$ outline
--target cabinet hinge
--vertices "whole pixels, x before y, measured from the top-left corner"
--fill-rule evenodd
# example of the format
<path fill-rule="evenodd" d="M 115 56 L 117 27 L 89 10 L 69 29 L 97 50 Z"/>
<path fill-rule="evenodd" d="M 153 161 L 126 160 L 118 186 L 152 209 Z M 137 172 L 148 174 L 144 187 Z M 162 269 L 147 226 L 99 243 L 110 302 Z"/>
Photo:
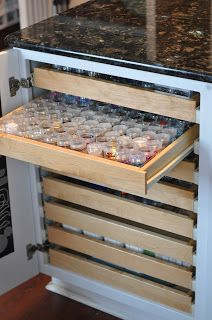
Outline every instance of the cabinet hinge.
<path fill-rule="evenodd" d="M 21 88 L 31 88 L 33 84 L 33 75 L 31 74 L 32 75 L 27 78 L 21 78 L 21 80 L 17 79 L 14 77 L 10 77 L 9 80 L 10 96 L 12 97 L 16 95 L 17 91 Z"/>
<path fill-rule="evenodd" d="M 33 257 L 36 251 L 44 252 L 48 252 L 48 251 L 50 247 L 50 245 L 48 241 L 46 241 L 42 244 L 38 244 L 34 245 L 30 243 L 26 247 L 27 256 L 28 260 L 31 260 Z"/>

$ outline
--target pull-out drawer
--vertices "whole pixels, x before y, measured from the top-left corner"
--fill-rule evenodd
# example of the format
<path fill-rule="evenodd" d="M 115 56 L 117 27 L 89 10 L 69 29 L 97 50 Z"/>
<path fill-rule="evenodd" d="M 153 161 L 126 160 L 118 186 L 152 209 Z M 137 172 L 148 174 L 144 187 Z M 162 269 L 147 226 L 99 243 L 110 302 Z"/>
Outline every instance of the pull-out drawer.
<path fill-rule="evenodd" d="M 89 256 L 93 256 L 96 258 L 121 267 L 127 269 L 153 277 L 185 288 L 192 289 L 192 270 L 162 261 L 146 255 L 133 252 L 124 248 L 118 247 L 115 246 L 100 240 L 92 239 L 81 234 L 77 234 L 66 230 L 60 227 L 49 226 L 47 230 L 49 242 L 68 249 L 85 254 Z"/>
<path fill-rule="evenodd" d="M 185 292 L 156 283 L 128 273 L 99 263 L 67 252 L 60 249 L 54 249 L 50 251 L 50 263 L 55 266 L 80 274 L 86 277 L 92 278 L 96 280 L 128 292 L 145 298 L 186 312 L 191 312 L 192 308 L 192 296 Z"/>
<path fill-rule="evenodd" d="M 43 177 L 43 190 L 45 194 L 58 199 L 95 210 L 110 214 L 114 216 L 133 221 L 145 225 L 161 229 L 168 232 L 177 234 L 184 237 L 191 238 L 193 237 L 194 220 L 185 215 L 175 213 L 171 211 L 145 204 L 135 201 L 123 198 L 100 191 L 95 190 L 75 183 L 67 182 L 60 179 L 48 177 Z M 161 199 L 164 193 L 169 198 L 178 199 L 182 203 L 183 198 L 178 192 L 178 196 L 174 196 L 174 192 L 171 193 L 172 190 L 166 186 L 165 190 L 163 189 L 163 185 L 159 183 L 158 190 L 158 198 Z M 191 201 L 188 202 L 187 196 L 190 195 L 188 191 L 184 197 L 184 202 L 187 200 L 186 204 L 189 205 Z M 164 196 L 163 201 L 167 199 Z"/>
<path fill-rule="evenodd" d="M 193 98 L 188 98 L 154 91 L 119 83 L 115 83 L 107 80 L 96 79 L 85 76 L 75 74 L 56 70 L 48 68 L 43 68 L 39 67 L 34 69 L 34 85 L 37 87 L 49 90 L 80 96 L 94 100 L 117 105 L 125 107 L 166 116 L 192 122 L 197 122 L 197 108 L 199 105 L 199 95 L 194 95 Z"/>
<path fill-rule="evenodd" d="M 178 259 L 189 264 L 193 264 L 193 256 L 194 244 L 192 240 L 179 240 L 170 236 L 166 236 L 159 233 L 147 230 L 141 227 L 137 227 L 125 222 L 121 222 L 105 217 L 101 215 L 93 214 L 89 212 L 73 208 L 68 206 L 55 203 L 45 203 L 45 209 L 46 217 L 51 220 L 67 225 L 70 225 L 76 228 L 82 229 L 92 233 L 106 237 L 138 247 L 141 247 L 145 249 L 164 256 L 171 257 L 174 259 Z"/>
<path fill-rule="evenodd" d="M 153 184 L 159 180 L 171 170 L 193 150 L 193 145 L 194 141 L 198 136 L 198 125 L 194 125 L 182 135 L 141 168 L 136 167 L 79 152 L 78 151 L 70 150 L 21 137 L 0 133 L 0 154 L 37 165 L 69 174 L 74 177 L 107 186 L 118 190 L 128 192 L 137 195 L 143 195 L 147 193 L 147 189 Z"/>

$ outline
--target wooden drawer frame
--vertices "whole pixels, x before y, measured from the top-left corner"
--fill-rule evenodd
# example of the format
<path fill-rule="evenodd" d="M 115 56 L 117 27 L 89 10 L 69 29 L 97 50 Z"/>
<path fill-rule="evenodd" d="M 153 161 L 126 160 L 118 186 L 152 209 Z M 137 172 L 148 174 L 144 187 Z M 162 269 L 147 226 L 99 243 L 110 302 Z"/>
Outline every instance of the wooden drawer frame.
<path fill-rule="evenodd" d="M 164 93 L 162 91 L 161 93 L 150 90 L 135 87 L 124 84 L 116 83 L 107 80 L 93 79 L 89 77 L 43 67 L 34 68 L 34 73 L 33 78 L 34 86 L 44 89 L 80 96 L 94 100 L 130 108 L 158 114 L 191 122 L 197 122 L 196 112 L 199 105 L 199 95 L 197 95 L 192 98 L 187 98 Z"/>
<path fill-rule="evenodd" d="M 89 155 L 78 151 L 70 150 L 25 138 L 3 133 L 0 134 L 0 154 L 37 165 L 46 167 L 46 168 L 63 172 L 83 180 L 93 181 L 101 185 L 105 185 L 111 188 L 141 196 L 147 193 L 147 189 L 149 188 L 174 167 L 188 155 L 193 149 L 193 142 L 198 136 L 199 129 L 198 125 L 194 125 L 180 137 L 162 151 L 154 158 L 141 168 L 135 167 L 114 161 Z M 19 112 L 17 110 L 13 112 Z"/>
<path fill-rule="evenodd" d="M 198 170 L 198 166 L 197 163 L 199 162 L 192 159 L 193 160 L 186 160 L 186 159 L 182 161 L 175 167 L 169 172 L 168 172 L 166 176 L 172 178 L 195 184 L 198 184 L 198 178 L 197 180 Z M 52 170 L 50 171 L 58 174 L 62 174 L 62 173 L 56 170 Z M 48 171 L 48 168 L 45 168 L 43 167 L 44 170 Z"/>
<path fill-rule="evenodd" d="M 68 231 L 60 227 L 52 226 L 48 226 L 47 231 L 49 242 L 93 257 L 130 270 L 148 275 L 185 288 L 192 289 L 192 270 L 165 262 L 161 260 L 142 254 L 135 253 L 123 248 L 120 248 L 96 239 L 92 239 L 86 236 Z"/>
<path fill-rule="evenodd" d="M 127 243 L 137 247 L 141 247 L 153 252 L 192 264 L 193 262 L 193 252 L 194 248 L 192 240 L 186 241 L 179 240 L 170 236 L 166 236 L 138 227 L 133 226 L 128 223 L 121 222 L 95 214 L 87 212 L 85 208 L 83 211 L 69 206 L 48 202 L 44 207 L 47 219 L 63 224 L 72 226 L 84 230 L 125 243 Z"/>
<path fill-rule="evenodd" d="M 120 289 L 144 298 L 161 303 L 185 312 L 192 312 L 192 296 L 179 290 L 178 290 L 162 285 L 156 283 L 115 269 L 98 263 L 76 255 L 64 252 L 58 249 L 51 249 L 49 253 L 50 259 L 50 264 L 55 266 L 61 268 L 80 274 L 85 277 L 89 277 L 106 284 Z"/>
<path fill-rule="evenodd" d="M 66 182 L 60 179 L 49 177 L 43 177 L 43 190 L 45 194 L 66 201 L 82 206 L 99 211 L 110 214 L 114 216 L 129 220 L 169 232 L 174 233 L 189 238 L 193 237 L 194 220 L 189 217 L 166 210 L 134 201 L 122 198 L 86 187 L 78 185 L 74 183 Z M 158 189 L 163 192 L 163 190 L 161 183 Z M 168 187 L 165 194 L 169 193 Z M 161 197 L 159 193 L 157 197 Z M 181 197 L 177 197 L 182 201 Z"/>

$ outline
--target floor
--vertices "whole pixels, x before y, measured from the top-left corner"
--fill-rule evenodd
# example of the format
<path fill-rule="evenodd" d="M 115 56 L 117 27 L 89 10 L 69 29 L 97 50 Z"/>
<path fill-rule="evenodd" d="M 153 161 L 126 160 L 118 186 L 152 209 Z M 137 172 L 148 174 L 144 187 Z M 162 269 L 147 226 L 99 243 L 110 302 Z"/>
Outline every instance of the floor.
<path fill-rule="evenodd" d="M 64 320 L 118 320 L 118 318 L 113 317 L 104 313 L 84 305 L 46 290 L 45 286 L 50 280 L 50 278 L 42 274 L 41 274 L 28 281 L 0 297 L 0 320 L 47 320 L 51 319 Z"/>

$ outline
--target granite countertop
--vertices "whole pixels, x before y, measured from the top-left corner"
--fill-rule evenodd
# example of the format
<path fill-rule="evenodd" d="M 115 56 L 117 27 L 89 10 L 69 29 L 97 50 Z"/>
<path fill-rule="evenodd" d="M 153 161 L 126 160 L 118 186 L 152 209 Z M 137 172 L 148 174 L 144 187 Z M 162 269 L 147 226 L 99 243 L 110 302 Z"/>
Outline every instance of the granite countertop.
<path fill-rule="evenodd" d="M 212 5 L 211 0 L 134 0 L 92 0 L 84 4 L 68 11 L 10 35 L 7 40 L 10 46 L 74 57 L 123 66 L 131 68 L 166 74 L 208 82 L 212 82 Z"/>

